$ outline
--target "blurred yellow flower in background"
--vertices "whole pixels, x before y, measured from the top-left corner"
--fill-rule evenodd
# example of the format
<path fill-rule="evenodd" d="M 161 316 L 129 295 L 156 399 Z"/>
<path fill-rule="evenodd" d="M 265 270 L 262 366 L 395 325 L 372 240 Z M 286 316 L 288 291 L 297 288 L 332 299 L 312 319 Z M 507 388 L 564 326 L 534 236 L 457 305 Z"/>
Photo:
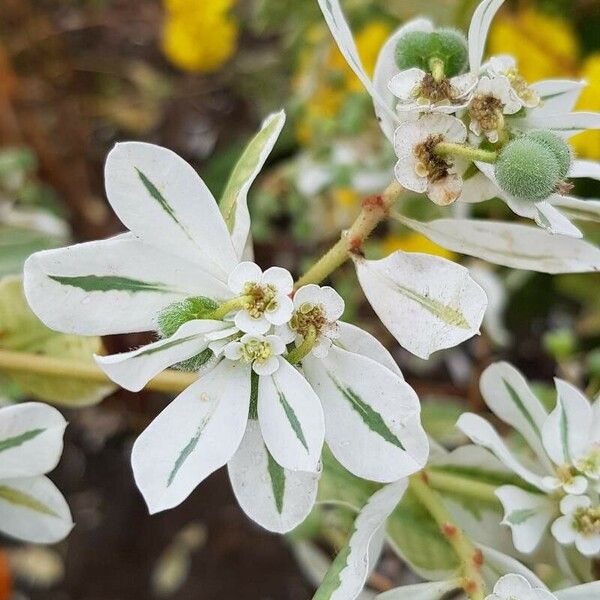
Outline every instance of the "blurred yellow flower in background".
<path fill-rule="evenodd" d="M 383 248 L 385 256 L 393 252 L 400 250 L 406 252 L 411 252 L 424 253 L 437 256 L 451 260 L 456 259 L 456 254 L 439 246 L 421 234 L 412 232 L 405 235 L 389 234 L 383 241 Z"/>
<path fill-rule="evenodd" d="M 162 49 L 168 59 L 176 66 L 185 70 L 199 72 L 212 72 L 218 70 L 232 55 L 236 51 L 239 29 L 238 24 L 230 14 L 230 10 L 235 0 L 164 0 L 165 16 L 162 37 Z"/>
<path fill-rule="evenodd" d="M 580 58 L 580 49 L 576 31 L 571 23 L 558 17 L 551 16 L 527 7 L 516 12 L 505 11 L 497 18 L 490 34 L 489 43 L 489 54 L 509 53 L 517 58 L 520 72 L 530 83 L 543 79 L 560 77 L 581 78 L 587 81 L 588 85 L 583 92 L 577 106 L 578 110 L 600 111 L 600 54 L 596 53 L 586 58 L 582 64 Z M 600 131 L 589 131 L 573 138 L 571 142 L 578 156 L 587 158 L 600 159 Z"/>
<path fill-rule="evenodd" d="M 336 116 L 348 96 L 353 93 L 364 94 L 364 88 L 324 28 L 319 26 L 311 29 L 308 34 L 307 46 L 300 55 L 297 72 L 294 84 L 300 95 L 308 100 L 297 123 L 297 135 L 301 144 L 309 145 L 314 139 L 315 128 L 326 127 L 326 122 Z M 372 21 L 358 31 L 355 37 L 356 45 L 365 69 L 369 75 L 373 73 L 379 51 L 392 31 L 389 25 L 381 21 Z"/>

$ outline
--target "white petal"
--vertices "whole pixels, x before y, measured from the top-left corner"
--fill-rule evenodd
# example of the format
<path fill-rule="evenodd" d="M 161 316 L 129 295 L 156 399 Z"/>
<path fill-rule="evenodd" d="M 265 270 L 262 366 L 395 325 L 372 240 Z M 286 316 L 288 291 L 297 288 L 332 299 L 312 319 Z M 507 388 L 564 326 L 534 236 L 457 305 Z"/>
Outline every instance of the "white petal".
<path fill-rule="evenodd" d="M 476 444 L 484 447 L 493 452 L 496 456 L 504 465 L 523 479 L 532 485 L 543 491 L 545 490 L 541 476 L 531 471 L 522 465 L 511 453 L 495 430 L 486 420 L 479 416 L 471 413 L 464 413 L 458 420 L 456 426 Z"/>
<path fill-rule="evenodd" d="M 517 598 L 527 598 L 527 596 L 531 594 L 532 587 L 526 579 L 520 575 L 514 574 L 508 574 L 500 578 L 494 587 L 494 593 L 499 595 L 500 597 L 509 599 L 512 595 Z"/>
<path fill-rule="evenodd" d="M 586 199 L 582 199 L 554 194 L 548 200 L 554 207 L 558 207 L 564 215 L 572 219 L 582 221 L 591 221 L 596 223 L 600 223 L 600 200 Z"/>
<path fill-rule="evenodd" d="M 439 134 L 443 136 L 445 141 L 455 143 L 464 143 L 468 135 L 467 129 L 464 123 L 456 117 L 450 115 L 435 113 L 437 114 L 426 115 L 419 120 L 422 126 L 426 128 L 429 134 Z"/>
<path fill-rule="evenodd" d="M 235 453 L 245 432 L 250 398 L 250 367 L 241 363 L 223 360 L 217 367 L 186 389 L 161 412 L 135 442 L 132 453 L 132 464 L 136 482 L 144 497 L 152 514 L 178 505 L 210 474 L 225 464 Z"/>
<path fill-rule="evenodd" d="M 286 350 L 286 344 L 282 338 L 277 335 L 269 335 L 265 337 L 271 348 L 273 354 L 278 355 L 283 354 Z"/>
<path fill-rule="evenodd" d="M 590 404 L 583 394 L 570 384 L 557 378 L 556 382 L 557 394 L 557 405 L 546 421 L 543 428 L 543 438 L 544 446 L 548 454 L 557 465 L 572 464 L 575 459 L 583 454 L 587 449 L 590 437 L 590 430 L 593 416 Z"/>
<path fill-rule="evenodd" d="M 569 545 L 573 543 L 578 533 L 573 529 L 571 516 L 562 516 L 555 520 L 551 528 L 552 534 L 559 543 L 563 545 Z"/>
<path fill-rule="evenodd" d="M 228 471 L 233 490 L 241 507 L 248 516 L 267 530 L 278 533 L 287 533 L 303 522 L 310 512 L 315 502 L 320 473 L 315 473 L 287 470 L 278 465 L 269 453 L 263 441 L 258 421 L 250 419 L 242 442 L 236 453 L 228 464 Z"/>
<path fill-rule="evenodd" d="M 429 198 L 438 206 L 447 206 L 453 203 L 461 196 L 462 190 L 462 178 L 455 174 L 450 174 L 444 178 L 428 185 L 427 193 Z"/>
<path fill-rule="evenodd" d="M 315 284 L 309 284 L 300 288 L 293 296 L 294 306 L 296 309 L 301 307 L 304 303 L 315 304 L 319 304 L 321 301 L 321 287 Z"/>
<path fill-rule="evenodd" d="M 587 130 L 600 129 L 600 113 L 592 112 L 574 112 L 562 114 L 548 114 L 536 110 L 528 111 L 527 117 L 520 119 L 515 119 L 514 123 L 515 127 L 538 128 L 552 130 L 563 138 L 568 139 L 577 134 Z"/>
<path fill-rule="evenodd" d="M 427 178 L 417 175 L 415 168 L 415 158 L 411 156 L 409 157 L 402 157 L 396 162 L 394 170 L 396 178 L 401 185 L 407 189 L 419 193 L 427 192 L 428 184 Z"/>
<path fill-rule="evenodd" d="M 235 294 L 242 294 L 245 285 L 250 282 L 253 283 L 260 283 L 263 273 L 259 266 L 252 262 L 246 261 L 238 264 L 230 273 L 228 279 L 228 288 Z"/>
<path fill-rule="evenodd" d="M 272 324 L 276 326 L 283 325 L 289 321 L 293 313 L 294 307 L 292 300 L 286 296 L 279 296 L 277 303 L 277 307 L 273 310 L 267 310 L 264 314 L 266 319 Z"/>
<path fill-rule="evenodd" d="M 472 18 L 468 34 L 469 50 L 469 59 L 470 69 L 473 74 L 477 75 L 481 67 L 484 52 L 488 33 L 494 16 L 502 5 L 505 0 L 484 0 L 478 6 Z"/>
<path fill-rule="evenodd" d="M 285 123 L 286 116 L 284 110 L 270 115 L 262 123 L 261 129 L 246 147 L 241 157 L 232 172 L 220 202 L 220 207 L 225 221 L 229 227 L 234 248 L 239 259 L 243 258 L 245 249 L 252 246 L 250 236 L 250 216 L 247 201 L 247 195 L 252 184 L 262 169 L 278 138 Z"/>
<path fill-rule="evenodd" d="M 117 215 L 126 227 L 147 243 L 175 255 L 199 264 L 205 269 L 223 281 L 238 261 L 229 233 L 212 194 L 192 167 L 174 152 L 156 145 L 138 142 L 118 143 L 108 154 L 105 166 L 105 182 L 108 199 Z"/>
<path fill-rule="evenodd" d="M 592 503 L 590 498 L 586 496 L 567 495 L 561 500 L 560 505 L 561 512 L 566 515 L 571 514 L 575 512 L 581 508 L 589 508 Z"/>
<path fill-rule="evenodd" d="M 320 336 L 316 341 L 311 350 L 311 354 L 315 357 L 321 359 L 326 357 L 333 343 L 331 339 L 327 337 Z"/>
<path fill-rule="evenodd" d="M 419 403 L 416 394 L 405 381 L 385 367 L 365 356 L 348 352 L 333 346 L 326 358 L 321 360 L 310 356 L 304 359 L 303 364 L 305 375 L 321 399 L 326 421 L 326 440 L 334 455 L 349 471 L 362 478 L 382 482 L 394 481 L 418 471 L 427 462 L 428 450 L 427 437 L 420 424 Z"/>
<path fill-rule="evenodd" d="M 503 523 L 511 528 L 515 547 L 518 551 L 528 554 L 535 550 L 546 532 L 552 518 L 556 516 L 556 506 L 553 500 L 544 495 L 527 492 L 516 486 L 508 485 L 496 489 L 496 495 L 502 503 L 505 513 Z"/>
<path fill-rule="evenodd" d="M 343 322 L 338 322 L 339 335 L 335 343 L 338 346 L 349 352 L 353 352 L 367 357 L 372 359 L 386 367 L 401 378 L 403 378 L 400 368 L 388 350 L 380 343 L 378 339 L 362 329 L 354 325 Z"/>
<path fill-rule="evenodd" d="M 575 545 L 578 551 L 582 554 L 587 557 L 592 557 L 600 553 L 600 535 L 595 535 L 590 537 L 579 534 L 575 541 Z"/>
<path fill-rule="evenodd" d="M 227 329 L 229 325 L 221 321 L 203 320 L 194 320 L 185 323 L 170 337 L 141 347 L 133 351 L 107 356 L 95 355 L 96 364 L 107 374 L 110 379 L 124 388 L 131 391 L 139 391 L 153 378 L 167 368 L 175 364 L 198 354 L 208 347 L 210 340 L 206 335 L 216 330 Z"/>
<path fill-rule="evenodd" d="M 34 312 L 48 327 L 62 332 L 83 335 L 103 335 L 154 330 L 157 314 L 168 305 L 185 297 L 200 296 L 223 299 L 231 295 L 225 285 L 195 265 L 184 259 L 175 257 L 141 242 L 132 235 L 123 235 L 112 239 L 75 245 L 66 248 L 35 253 L 27 261 L 24 268 L 24 288 L 27 299 Z"/>
<path fill-rule="evenodd" d="M 389 91 L 403 102 L 414 101 L 414 93 L 415 89 L 422 81 L 426 74 L 425 72 L 417 68 L 412 68 L 401 72 L 396 75 L 389 81 L 388 86 Z"/>
<path fill-rule="evenodd" d="M 381 260 L 371 261 L 358 258 L 354 259 L 359 280 L 364 292 L 378 316 L 403 347 L 425 360 L 431 353 L 457 345 L 478 333 L 487 304 L 487 298 L 483 289 L 470 278 L 467 269 L 443 258 L 417 253 L 410 254 L 398 251 Z"/>
<path fill-rule="evenodd" d="M 320 294 L 322 303 L 325 311 L 325 315 L 328 321 L 334 322 L 341 318 L 345 308 L 345 304 L 343 298 L 331 287 L 325 286 L 321 288 Z"/>
<path fill-rule="evenodd" d="M 43 476 L 12 479 L 3 479 L 0 491 L 0 530 L 9 536 L 32 543 L 49 544 L 58 542 L 67 536 L 73 527 L 73 522 L 69 508 L 61 493 L 49 479 Z"/>
<path fill-rule="evenodd" d="M 252 366 L 253 370 L 257 375 L 264 376 L 269 376 L 276 372 L 279 369 L 282 362 L 287 362 L 284 360 L 280 360 L 277 356 L 272 356 L 263 362 L 254 361 Z"/>
<path fill-rule="evenodd" d="M 537 115 L 547 114 L 568 113 L 573 111 L 582 91 L 588 84 L 584 81 L 558 80 L 545 80 L 531 84 L 531 88 L 540 96 L 541 104 L 536 110 Z"/>
<path fill-rule="evenodd" d="M 243 354 L 242 349 L 242 344 L 237 341 L 233 341 L 228 343 L 224 346 L 223 351 L 224 355 L 227 359 L 235 361 L 241 359 Z M 211 349 L 213 346 L 211 343 Z"/>
<path fill-rule="evenodd" d="M 282 467 L 296 471 L 317 472 L 324 438 L 324 423 L 323 412 L 319 399 L 303 376 L 285 360 L 280 360 L 280 367 L 273 375 L 259 378 L 258 405 L 258 416 L 265 444 L 274 458 Z"/>
<path fill-rule="evenodd" d="M 58 464 L 63 448 L 63 436 L 67 423 L 58 410 L 45 404 L 34 402 L 28 402 L 0 409 L 0 479 L 34 476 L 49 472 Z"/>
<path fill-rule="evenodd" d="M 542 429 L 548 414 L 540 401 L 531 390 L 527 382 L 521 373 L 511 365 L 505 362 L 499 362 L 491 365 L 482 373 L 480 380 L 480 387 L 483 398 L 488 406 L 499 418 L 522 434 L 527 442 L 532 447 L 541 463 L 550 473 L 555 469 L 546 454 L 542 442 Z"/>
<path fill-rule="evenodd" d="M 584 494 L 587 490 L 588 486 L 588 480 L 583 476 L 579 475 L 574 477 L 569 481 L 564 484 L 563 489 L 567 494 L 578 495 Z"/>
<path fill-rule="evenodd" d="M 293 289 L 294 281 L 292 276 L 287 270 L 280 267 L 270 267 L 262 274 L 262 284 L 272 284 L 277 290 L 278 294 L 287 295 L 291 293 Z"/>
<path fill-rule="evenodd" d="M 237 328 L 241 331 L 252 334 L 257 335 L 265 334 L 270 329 L 271 324 L 264 315 L 258 318 L 252 317 L 246 310 L 240 310 L 235 314 L 234 321 Z"/>

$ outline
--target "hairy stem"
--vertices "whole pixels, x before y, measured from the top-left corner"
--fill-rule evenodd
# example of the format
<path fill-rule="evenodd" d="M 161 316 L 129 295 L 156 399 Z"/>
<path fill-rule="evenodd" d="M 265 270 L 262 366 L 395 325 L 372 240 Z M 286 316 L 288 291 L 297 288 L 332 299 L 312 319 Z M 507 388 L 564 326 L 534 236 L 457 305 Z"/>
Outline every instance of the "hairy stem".
<path fill-rule="evenodd" d="M 398 182 L 392 182 L 380 196 L 370 197 L 365 200 L 360 214 L 347 232 L 343 233 L 341 239 L 298 280 L 295 285 L 295 290 L 307 284 L 319 284 L 344 263 L 352 253 L 360 252 L 364 242 L 376 227 L 388 214 L 389 210 L 402 193 L 403 189 Z"/>
<path fill-rule="evenodd" d="M 316 341 L 317 335 L 317 331 L 315 326 L 311 325 L 301 344 L 292 350 L 287 354 L 286 358 L 290 364 L 294 365 L 300 362 L 312 349 Z"/>
<path fill-rule="evenodd" d="M 59 378 L 66 378 L 103 384 L 113 384 L 103 371 L 93 364 L 71 359 L 64 359 L 28 353 L 0 350 L 0 372 L 13 373 L 32 373 Z M 172 370 L 166 370 L 148 383 L 145 389 L 163 392 L 179 393 L 186 389 L 189 385 L 197 380 L 197 374 Z"/>
<path fill-rule="evenodd" d="M 410 478 L 409 487 L 418 500 L 428 511 L 439 526 L 443 534 L 451 545 L 462 564 L 462 586 L 471 600 L 484 600 L 487 594 L 486 585 L 481 575 L 480 570 L 483 560 L 481 553 L 459 527 L 453 523 L 453 519 L 439 495 L 429 484 L 427 474 L 419 473 Z"/>
<path fill-rule="evenodd" d="M 473 162 L 476 161 L 490 163 L 495 163 L 498 156 L 497 152 L 472 147 L 468 145 L 445 142 L 440 142 L 435 148 L 435 153 L 443 157 L 461 157 Z"/>

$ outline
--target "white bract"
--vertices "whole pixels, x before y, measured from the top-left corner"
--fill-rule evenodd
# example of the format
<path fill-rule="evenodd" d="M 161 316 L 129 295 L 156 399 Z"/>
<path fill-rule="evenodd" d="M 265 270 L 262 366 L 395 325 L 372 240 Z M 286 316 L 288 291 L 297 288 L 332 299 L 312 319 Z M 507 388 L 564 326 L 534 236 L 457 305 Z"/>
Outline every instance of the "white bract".
<path fill-rule="evenodd" d="M 0 531 L 12 537 L 29 542 L 46 544 L 58 542 L 69 534 L 73 526 L 70 510 L 61 493 L 44 474 L 54 469 L 59 461 L 63 447 L 63 436 L 67 423 L 57 410 L 44 404 L 31 402 L 0 408 Z"/>
<path fill-rule="evenodd" d="M 436 28 L 429 19 L 418 18 L 404 25 L 391 35 L 380 51 L 373 79 L 369 78 L 361 62 L 352 35 L 338 0 L 318 0 L 327 23 L 342 53 L 373 99 L 375 111 L 384 133 L 394 146 L 400 160 L 396 172 L 399 182 L 414 191 L 425 193 L 437 204 L 448 204 L 456 200 L 472 203 L 500 197 L 517 215 L 535 220 L 538 225 L 552 233 L 580 237 L 582 232 L 569 221 L 570 207 L 590 211 L 585 201 L 570 197 L 566 177 L 585 177 L 600 178 L 600 170 L 597 162 L 576 160 L 564 154 L 560 160 L 571 162 L 571 169 L 558 168 L 545 140 L 539 153 L 524 153 L 519 162 L 508 161 L 510 173 L 521 173 L 513 186 L 496 176 L 505 148 L 523 136 L 542 131 L 566 140 L 582 131 L 600 128 L 600 113 L 572 111 L 585 84 L 579 81 L 551 80 L 530 84 L 520 75 L 515 59 L 505 55 L 492 57 L 482 65 L 488 32 L 494 17 L 505 0 L 483 0 L 474 12 L 466 43 L 457 32 Z M 468 176 L 461 186 L 455 175 L 432 194 L 429 185 L 415 176 L 408 162 L 420 162 L 421 144 L 411 144 L 405 134 L 419 130 L 414 119 L 423 118 L 432 112 L 452 114 L 472 133 L 468 145 L 460 133 L 456 143 L 462 147 L 441 149 L 430 143 L 428 154 L 450 164 L 452 155 L 471 161 L 476 168 L 464 171 L 469 162 L 463 161 L 463 170 Z M 469 60 L 460 61 L 463 50 Z M 481 152 L 492 150 L 486 159 Z"/>
<path fill-rule="evenodd" d="M 488 422 L 481 417 L 468 413 L 461 416 L 457 425 L 473 442 L 490 450 L 511 470 L 523 480 L 523 485 L 503 485 L 495 491 L 505 510 L 504 524 L 511 528 L 515 546 L 520 552 L 529 553 L 535 550 L 552 522 L 560 515 L 560 507 L 565 515 L 551 528 L 559 544 L 570 544 L 581 539 L 576 545 L 578 550 L 586 555 L 595 554 L 600 530 L 600 506 L 597 489 L 600 440 L 600 406 L 597 400 L 593 407 L 576 388 L 564 381 L 556 379 L 557 403 L 550 415 L 530 389 L 522 375 L 507 363 L 496 363 L 483 372 L 480 384 L 483 397 L 489 408 L 499 417 L 523 436 L 532 450 L 535 460 L 527 465 L 513 453 Z M 575 509 L 576 516 L 571 515 L 574 500 L 567 500 L 578 495 L 587 506 L 583 509 Z M 566 510 L 570 520 L 579 537 L 567 535 Z"/>

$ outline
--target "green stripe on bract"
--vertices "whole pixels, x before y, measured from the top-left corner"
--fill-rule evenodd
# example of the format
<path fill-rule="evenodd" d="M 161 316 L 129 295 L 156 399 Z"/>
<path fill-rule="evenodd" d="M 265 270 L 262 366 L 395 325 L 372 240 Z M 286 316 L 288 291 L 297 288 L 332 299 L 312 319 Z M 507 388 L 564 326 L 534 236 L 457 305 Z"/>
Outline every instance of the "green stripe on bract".
<path fill-rule="evenodd" d="M 58 517 L 60 516 L 43 503 L 32 496 L 20 490 L 4 485 L 0 485 L 0 499 L 14 505 L 29 509 L 38 513 L 49 516 Z"/>
<path fill-rule="evenodd" d="M 27 431 L 19 435 L 7 438 L 0 440 L 0 452 L 7 450 L 11 448 L 19 446 L 43 433 L 47 429 L 41 428 Z"/>
<path fill-rule="evenodd" d="M 336 387 L 350 403 L 352 407 L 361 417 L 364 423 L 373 431 L 382 437 L 383 439 L 404 451 L 406 450 L 402 443 L 394 433 L 389 428 L 380 414 L 376 411 L 350 388 L 344 388 L 329 371 L 328 375 Z"/>
<path fill-rule="evenodd" d="M 509 395 L 516 406 L 523 416 L 527 421 L 533 429 L 536 434 L 540 437 L 540 432 L 533 418 L 525 406 L 522 400 L 514 388 L 504 379 L 502 380 Z"/>
<path fill-rule="evenodd" d="M 520 509 L 511 512 L 506 518 L 507 522 L 513 525 L 520 525 L 524 523 L 528 520 L 536 515 L 537 511 L 534 509 Z"/>
<path fill-rule="evenodd" d="M 173 293 L 176 290 L 172 290 L 159 283 L 153 283 L 117 276 L 112 276 L 108 275 L 104 276 L 93 275 L 71 276 L 66 276 L 48 275 L 49 278 L 63 285 L 67 285 L 81 289 L 87 292 L 100 292 L 121 291 L 134 293 L 139 292 Z"/>
<path fill-rule="evenodd" d="M 321 584 L 312 599 L 313 600 L 329 600 L 341 585 L 341 574 L 346 567 L 348 566 L 347 563 L 351 550 L 349 543 L 347 543 L 337 555 L 328 570 Z"/>
<path fill-rule="evenodd" d="M 143 356 L 146 356 L 172 348 L 192 340 L 196 339 L 200 336 L 197 334 L 178 339 L 169 341 L 160 346 L 149 348 L 140 352 L 135 358 Z"/>
<path fill-rule="evenodd" d="M 572 462 L 572 458 L 570 454 L 569 444 L 568 440 L 569 432 L 569 427 L 568 418 L 563 404 L 559 398 L 560 410 L 560 418 L 559 422 L 561 439 L 562 448 L 564 457 L 567 462 Z"/>
<path fill-rule="evenodd" d="M 297 417 L 293 408 L 287 401 L 284 394 L 278 389 L 277 389 L 280 402 L 285 412 L 287 418 L 298 439 L 306 450 L 308 453 L 308 446 L 304 435 L 302 429 L 301 425 Z"/>
<path fill-rule="evenodd" d="M 268 459 L 268 471 L 271 483 L 271 486 L 277 510 L 281 514 L 283 510 L 283 505 L 285 489 L 285 471 L 273 458 L 269 451 L 265 448 Z"/>

